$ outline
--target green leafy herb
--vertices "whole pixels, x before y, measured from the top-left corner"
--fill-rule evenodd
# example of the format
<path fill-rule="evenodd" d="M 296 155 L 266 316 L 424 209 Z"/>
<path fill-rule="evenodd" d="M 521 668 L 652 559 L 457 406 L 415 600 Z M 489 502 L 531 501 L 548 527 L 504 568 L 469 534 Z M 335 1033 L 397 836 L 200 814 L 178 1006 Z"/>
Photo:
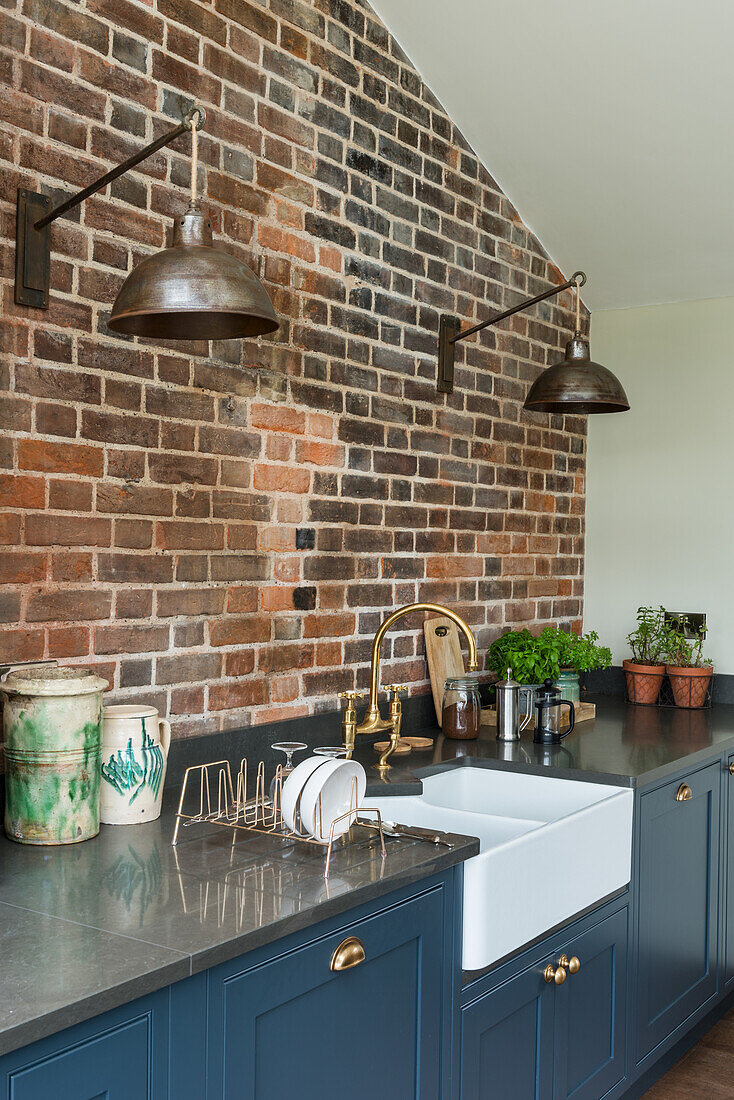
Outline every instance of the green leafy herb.
<path fill-rule="evenodd" d="M 655 665 L 663 663 L 666 650 L 668 630 L 665 623 L 663 607 L 647 607 L 643 606 L 638 608 L 637 617 L 637 629 L 627 636 L 627 641 L 632 651 L 634 663 L 645 665 Z"/>
<path fill-rule="evenodd" d="M 612 662 L 609 648 L 597 646 L 598 636 L 595 632 L 580 636 L 552 626 L 547 626 L 536 636 L 527 629 L 508 632 L 496 640 L 489 648 L 487 658 L 488 667 L 504 678 L 508 666 L 512 671 L 512 676 L 519 682 L 525 684 L 541 683 L 548 678 L 555 680 L 558 676 L 561 668 L 572 668 L 576 671 L 587 671 L 608 666 Z"/>

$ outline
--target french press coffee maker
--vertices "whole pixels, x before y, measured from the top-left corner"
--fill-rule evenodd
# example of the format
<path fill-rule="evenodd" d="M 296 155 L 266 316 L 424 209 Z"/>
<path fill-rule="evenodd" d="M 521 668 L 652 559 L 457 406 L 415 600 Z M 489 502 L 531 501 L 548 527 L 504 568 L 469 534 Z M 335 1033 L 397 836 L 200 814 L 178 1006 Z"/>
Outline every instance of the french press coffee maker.
<path fill-rule="evenodd" d="M 542 687 L 536 690 L 535 697 L 535 725 L 533 741 L 539 744 L 560 744 L 561 740 L 570 734 L 575 724 L 575 711 L 574 704 L 570 701 L 562 699 L 560 689 L 555 687 L 551 679 L 546 679 Z M 569 728 L 561 733 L 561 710 L 564 706 L 569 708 Z"/>
<path fill-rule="evenodd" d="M 508 667 L 506 680 L 496 682 L 495 687 L 496 697 L 497 741 L 519 741 L 521 731 L 528 725 L 532 717 L 532 689 L 523 687 L 512 678 L 512 669 Z M 526 695 L 526 709 L 524 714 L 520 716 L 520 700 L 522 695 Z"/>

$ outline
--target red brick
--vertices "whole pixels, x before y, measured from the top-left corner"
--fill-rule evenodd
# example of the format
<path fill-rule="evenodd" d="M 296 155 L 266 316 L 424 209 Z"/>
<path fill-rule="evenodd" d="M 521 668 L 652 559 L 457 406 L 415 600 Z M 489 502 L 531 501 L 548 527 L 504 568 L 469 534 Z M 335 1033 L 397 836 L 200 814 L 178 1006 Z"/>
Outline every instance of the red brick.
<path fill-rule="evenodd" d="M 254 488 L 269 491 L 283 491 L 293 493 L 307 493 L 310 487 L 311 475 L 307 470 L 283 466 L 257 464 L 254 470 Z"/>
<path fill-rule="evenodd" d="M 259 591 L 256 586 L 249 586 L 245 587 L 238 587 L 229 589 L 227 596 L 226 611 L 231 614 L 238 614 L 257 611 L 258 605 L 258 597 Z"/>
<path fill-rule="evenodd" d="M 0 473 L 0 506 L 5 507 L 29 509 L 43 509 L 45 502 L 45 479 L 26 476 Z"/>
<path fill-rule="evenodd" d="M 266 617 L 253 617 L 239 618 L 224 618 L 211 622 L 209 630 L 210 641 L 213 646 L 240 645 L 270 640 L 270 621 Z"/>
<path fill-rule="evenodd" d="M 304 412 L 282 405 L 275 405 L 253 404 L 250 411 L 251 426 L 272 431 L 287 432 L 291 434 L 298 433 L 302 434 L 305 430 L 306 416 Z"/>
<path fill-rule="evenodd" d="M 79 590 L 39 591 L 31 594 L 27 603 L 26 617 L 29 622 L 89 620 L 96 620 L 108 618 L 110 614 L 112 598 L 110 593 L 100 590 Z"/>
<path fill-rule="evenodd" d="M 217 678 L 221 671 L 221 655 L 212 653 L 162 657 L 157 659 L 156 672 L 156 684 L 173 684 L 205 681 Z"/>
<path fill-rule="evenodd" d="M 36 407 L 36 432 L 45 435 L 75 437 L 77 430 L 77 416 L 76 409 L 64 405 L 45 403 L 39 403 Z"/>
<path fill-rule="evenodd" d="M 0 650 L 3 654 L 3 660 L 8 663 L 12 662 L 38 660 L 44 657 L 44 633 L 43 629 L 19 628 L 17 629 L 0 629 Z"/>
<path fill-rule="evenodd" d="M 59 659 L 73 657 L 87 656 L 90 651 L 90 632 L 87 627 L 80 626 L 66 627 L 48 628 L 48 656 Z"/>
<path fill-rule="evenodd" d="M 215 685 L 209 688 L 209 706 L 211 710 L 216 711 L 228 709 L 237 709 L 256 705 L 265 702 L 267 696 L 265 680 L 259 679 L 258 680 L 244 681 Z"/>
<path fill-rule="evenodd" d="M 169 645 L 169 630 L 167 626 L 154 627 L 148 624 L 130 626 L 97 626 L 94 631 L 94 651 L 99 654 L 140 653 L 163 651 L 167 650 Z"/>
<path fill-rule="evenodd" d="M 114 535 L 114 544 L 118 547 L 133 549 L 145 549 L 151 547 L 153 539 L 153 522 L 136 519 L 125 519 L 119 518 L 115 520 Z"/>
<path fill-rule="evenodd" d="M 342 468 L 344 464 L 345 449 L 341 446 L 327 443 L 307 440 L 297 442 L 296 457 L 298 462 Z"/>
<path fill-rule="evenodd" d="M 94 581 L 94 558 L 92 552 L 83 552 L 66 550 L 62 553 L 54 553 L 51 558 L 51 577 L 54 582 L 64 582 L 81 583 Z"/>
<path fill-rule="evenodd" d="M 93 477 L 101 477 L 103 472 L 104 453 L 102 448 L 70 443 L 53 443 L 32 439 L 19 439 L 18 444 L 18 464 L 21 469 L 60 473 L 70 473 Z"/>
<path fill-rule="evenodd" d="M 160 516 L 171 515 L 173 510 L 173 498 L 171 490 L 137 485 L 120 486 L 108 484 L 102 484 L 98 487 L 96 508 L 99 512 L 114 514 L 130 514 Z"/>
<path fill-rule="evenodd" d="M 19 514 L 15 513 L 0 513 L 0 544 L 9 545 L 18 545 L 20 542 L 21 518 Z"/>
<path fill-rule="evenodd" d="M 19 584 L 43 580 L 47 571 L 47 558 L 45 554 L 3 551 L 0 554 L 0 583 Z"/>
<path fill-rule="evenodd" d="M 211 550 L 223 549 L 224 543 L 224 524 L 200 523 L 193 521 L 174 521 L 157 523 L 156 534 L 157 546 L 167 549 L 188 549 Z"/>
<path fill-rule="evenodd" d="M 80 518 L 76 516 L 45 514 L 31 514 L 26 517 L 25 540 L 27 545 L 96 546 L 109 546 L 111 542 L 111 520 L 87 516 Z"/>

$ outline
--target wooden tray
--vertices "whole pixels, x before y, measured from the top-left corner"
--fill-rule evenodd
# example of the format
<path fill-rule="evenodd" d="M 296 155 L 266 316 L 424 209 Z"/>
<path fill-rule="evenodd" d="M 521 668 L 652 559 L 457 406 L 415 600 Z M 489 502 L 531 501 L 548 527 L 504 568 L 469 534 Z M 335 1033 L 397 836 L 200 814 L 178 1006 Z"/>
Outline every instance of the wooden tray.
<path fill-rule="evenodd" d="M 594 703 L 582 702 L 575 705 L 576 725 L 595 718 L 596 708 Z M 496 727 L 497 723 L 496 718 L 496 711 L 494 707 L 489 708 L 483 708 L 481 715 L 481 724 L 484 726 Z M 567 718 L 568 710 L 564 707 L 562 719 L 562 729 L 566 729 L 569 725 Z M 534 714 L 525 729 L 530 730 L 534 729 Z"/>

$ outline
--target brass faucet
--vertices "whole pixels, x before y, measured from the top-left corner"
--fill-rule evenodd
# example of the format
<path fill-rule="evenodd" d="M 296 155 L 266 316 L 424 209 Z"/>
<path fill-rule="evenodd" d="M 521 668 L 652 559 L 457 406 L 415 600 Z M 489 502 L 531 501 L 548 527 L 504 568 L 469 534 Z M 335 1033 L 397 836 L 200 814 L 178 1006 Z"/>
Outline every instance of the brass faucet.
<path fill-rule="evenodd" d="M 399 608 L 385 619 L 374 636 L 371 653 L 370 688 L 368 705 L 363 721 L 357 725 L 355 703 L 365 692 L 353 691 L 342 692 L 338 695 L 348 701 L 343 715 L 342 728 L 344 745 L 347 749 L 347 757 L 351 758 L 355 745 L 356 736 L 386 731 L 390 732 L 390 742 L 380 757 L 376 767 L 381 773 L 389 769 L 388 758 L 393 754 L 399 742 L 402 714 L 399 693 L 408 689 L 406 685 L 390 684 L 386 688 L 389 698 L 389 717 L 385 720 L 381 715 L 378 702 L 381 641 L 388 629 L 401 618 L 416 611 L 424 611 L 445 616 L 452 620 L 466 637 L 469 652 L 467 671 L 476 671 L 478 667 L 476 642 L 470 627 L 459 615 L 448 608 L 437 604 L 420 602 Z"/>

